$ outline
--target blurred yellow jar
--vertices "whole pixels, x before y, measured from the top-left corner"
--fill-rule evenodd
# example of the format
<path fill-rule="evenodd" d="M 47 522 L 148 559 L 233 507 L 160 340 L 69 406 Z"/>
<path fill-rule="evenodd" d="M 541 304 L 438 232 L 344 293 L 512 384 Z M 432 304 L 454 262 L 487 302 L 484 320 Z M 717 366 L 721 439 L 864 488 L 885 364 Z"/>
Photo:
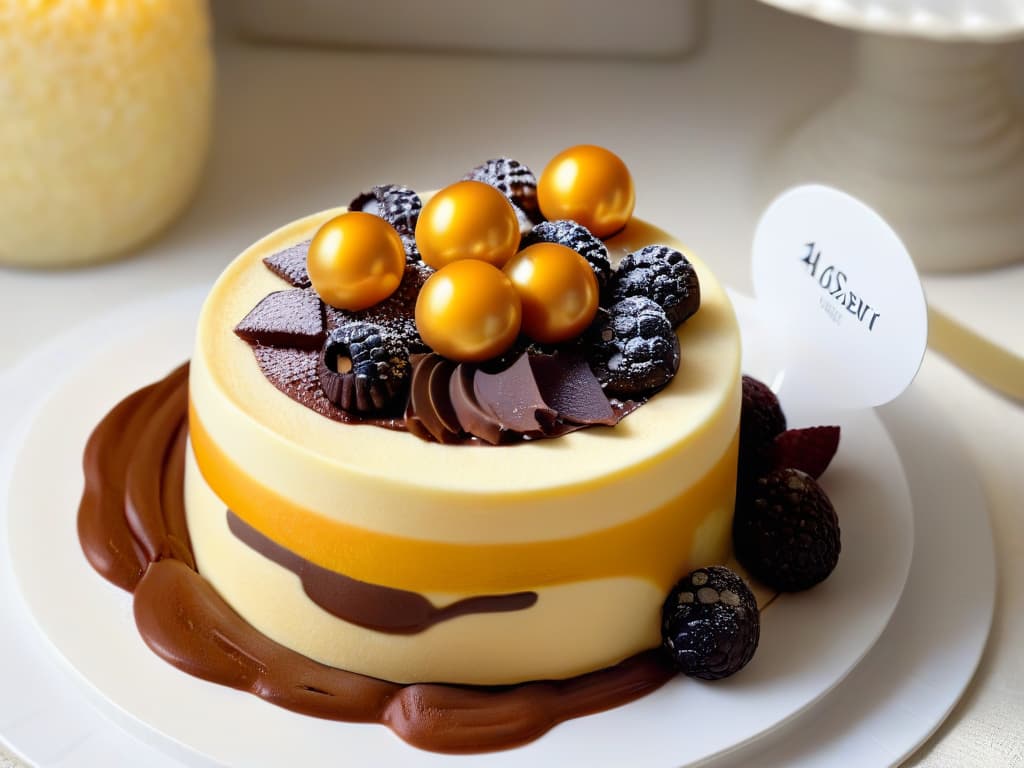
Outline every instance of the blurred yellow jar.
<path fill-rule="evenodd" d="M 122 255 L 169 224 L 188 202 L 199 178 L 209 138 L 213 69 L 207 0 L 0 0 L 0 265 L 49 266 L 84 264 Z"/>

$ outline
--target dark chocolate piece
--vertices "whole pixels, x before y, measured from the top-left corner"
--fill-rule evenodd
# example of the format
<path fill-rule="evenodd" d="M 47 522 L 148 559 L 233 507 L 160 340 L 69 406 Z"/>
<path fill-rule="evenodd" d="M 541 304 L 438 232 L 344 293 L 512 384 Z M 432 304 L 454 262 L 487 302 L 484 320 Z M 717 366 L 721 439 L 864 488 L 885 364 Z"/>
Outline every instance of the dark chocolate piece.
<path fill-rule="evenodd" d="M 545 425 L 551 426 L 558 415 L 542 398 L 533 375 L 527 354 L 523 353 L 510 367 L 497 373 L 488 373 L 478 369 L 474 376 L 474 394 L 481 407 L 492 414 L 502 429 L 532 438 L 544 435 Z"/>
<path fill-rule="evenodd" d="M 457 364 L 442 357 L 439 363 L 434 367 L 431 373 L 428 386 L 430 403 L 433 411 L 445 429 L 457 438 L 462 436 L 463 432 L 450 398 L 450 381 L 455 371 Z"/>
<path fill-rule="evenodd" d="M 407 417 L 410 413 L 437 442 L 446 443 L 454 443 L 459 441 L 461 431 L 449 429 L 437 411 L 431 394 L 431 381 L 436 369 L 446 363 L 445 359 L 435 354 L 414 356 L 412 362 L 414 370 L 412 380 L 409 406 L 411 410 L 407 410 Z M 444 377 L 446 368 L 442 368 L 440 375 Z"/>
<path fill-rule="evenodd" d="M 307 240 L 278 252 L 264 259 L 265 266 L 280 277 L 290 283 L 293 287 L 302 288 L 309 288 L 311 283 L 307 269 L 307 257 L 311 240 Z"/>
<path fill-rule="evenodd" d="M 482 408 L 476 398 L 473 384 L 476 368 L 466 363 L 461 363 L 456 368 L 449 381 L 449 390 L 450 400 L 462 429 L 474 436 L 492 445 L 501 444 L 502 432 L 500 425 L 490 412 Z"/>
<path fill-rule="evenodd" d="M 616 425 L 618 419 L 600 385 L 583 356 L 579 354 L 568 353 L 551 355 L 531 355 L 529 361 L 542 399 L 557 412 L 559 419 L 578 425 Z"/>
<path fill-rule="evenodd" d="M 417 593 L 359 581 L 314 564 L 273 541 L 228 510 L 226 514 L 229 528 L 238 539 L 254 550 L 297 575 L 311 600 L 329 613 L 349 623 L 390 634 L 413 634 L 421 632 L 438 623 L 464 615 L 526 610 L 537 602 L 537 593 L 528 591 L 499 595 L 483 595 L 462 599 L 441 608 L 436 607 L 425 597 Z"/>
<path fill-rule="evenodd" d="M 317 349 L 322 345 L 325 335 L 324 324 L 320 300 L 311 289 L 291 289 L 271 293 L 258 303 L 234 329 L 235 334 L 251 344 L 278 347 L 292 347 L 302 349 Z"/>

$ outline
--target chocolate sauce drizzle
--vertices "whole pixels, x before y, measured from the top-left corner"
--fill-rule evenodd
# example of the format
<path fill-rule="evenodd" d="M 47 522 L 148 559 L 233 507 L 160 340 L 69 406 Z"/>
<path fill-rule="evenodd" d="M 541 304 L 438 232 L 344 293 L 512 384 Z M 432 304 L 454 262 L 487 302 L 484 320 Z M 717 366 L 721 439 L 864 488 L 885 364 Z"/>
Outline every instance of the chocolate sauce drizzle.
<path fill-rule="evenodd" d="M 352 722 L 381 723 L 413 746 L 438 752 L 467 753 L 506 749 L 532 741 L 562 721 L 623 705 L 658 688 L 674 675 L 663 656 L 655 650 L 636 655 L 618 665 L 563 681 L 540 681 L 513 686 L 484 687 L 425 684 L 400 685 L 319 664 L 266 638 L 243 620 L 196 571 L 186 525 L 182 493 L 187 412 L 187 366 L 181 366 L 168 377 L 125 398 L 98 424 L 89 441 L 84 455 L 85 489 L 78 514 L 78 531 L 83 551 L 94 568 L 109 581 L 133 593 L 134 613 L 139 632 L 152 651 L 190 675 L 254 694 L 286 709 L 321 718 Z"/>
<path fill-rule="evenodd" d="M 354 579 L 317 565 L 273 541 L 228 510 L 227 523 L 232 533 L 244 544 L 297 575 L 308 597 L 327 612 L 352 624 L 392 634 L 413 634 L 424 631 L 435 624 L 464 615 L 525 610 L 537 603 L 537 594 L 529 591 L 498 595 L 482 595 L 459 600 L 441 608 L 436 607 L 426 598 L 418 593 L 373 584 Z"/>

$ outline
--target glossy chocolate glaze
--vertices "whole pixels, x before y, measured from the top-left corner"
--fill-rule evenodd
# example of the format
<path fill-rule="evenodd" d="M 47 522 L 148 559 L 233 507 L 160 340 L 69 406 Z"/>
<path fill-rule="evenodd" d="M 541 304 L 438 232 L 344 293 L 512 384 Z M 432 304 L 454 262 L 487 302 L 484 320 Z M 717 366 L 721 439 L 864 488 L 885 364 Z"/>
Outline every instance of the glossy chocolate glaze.
<path fill-rule="evenodd" d="M 494 688 L 432 684 L 399 685 L 319 664 L 264 637 L 233 611 L 195 569 L 186 527 L 182 491 L 186 420 L 187 365 L 125 399 L 102 420 L 89 440 L 84 457 L 85 487 L 78 518 L 79 539 L 87 558 L 101 575 L 134 594 L 134 612 L 139 633 L 154 652 L 178 668 L 194 676 L 251 693 L 290 710 L 327 719 L 384 724 L 409 743 L 427 750 L 454 753 L 482 752 L 513 747 L 536 739 L 559 722 L 625 704 L 658 688 L 674 675 L 661 654 L 653 650 L 633 657 L 616 666 L 563 681 L 542 681 Z"/>
<path fill-rule="evenodd" d="M 413 634 L 424 631 L 435 624 L 464 615 L 525 610 L 537 603 L 537 595 L 533 592 L 520 592 L 501 595 L 483 595 L 459 600 L 441 608 L 436 607 L 425 597 L 417 593 L 359 581 L 314 564 L 268 538 L 228 510 L 227 523 L 235 537 L 264 556 L 296 574 L 299 578 L 308 597 L 327 612 L 347 622 L 385 633 L 400 634 Z"/>

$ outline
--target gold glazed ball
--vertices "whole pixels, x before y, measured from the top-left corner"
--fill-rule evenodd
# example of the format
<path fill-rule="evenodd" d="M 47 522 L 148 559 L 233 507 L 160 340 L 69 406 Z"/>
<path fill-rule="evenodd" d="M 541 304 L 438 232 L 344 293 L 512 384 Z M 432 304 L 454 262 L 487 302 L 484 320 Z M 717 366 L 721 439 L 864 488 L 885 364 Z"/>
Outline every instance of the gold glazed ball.
<path fill-rule="evenodd" d="M 514 343 L 520 331 L 522 315 L 520 298 L 508 277 L 498 268 L 480 260 L 459 260 L 442 268 L 428 278 L 420 290 L 415 309 L 416 324 L 424 341 L 440 355 L 461 362 L 479 362 L 499 356 Z"/>
<path fill-rule="evenodd" d="M 520 238 L 520 228 L 514 208 L 503 194 L 490 185 L 476 181 L 461 181 L 442 189 L 425 204 L 418 219 L 415 235 L 417 245 L 423 259 L 429 266 L 439 269 L 457 260 L 476 259 L 492 264 L 500 269 L 517 250 Z"/>
<path fill-rule="evenodd" d="M 599 285 L 593 270 L 584 258 L 568 247 L 552 243 L 539 243 L 522 250 L 503 268 L 519 294 L 522 304 L 522 328 L 524 333 L 534 340 L 545 343 L 556 343 L 576 338 L 590 325 L 597 311 L 599 302 Z"/>
<path fill-rule="evenodd" d="M 586 227 L 597 237 L 607 237 L 619 231 L 630 220 L 635 204 L 635 193 L 632 177 L 626 165 L 618 156 L 606 149 L 592 145 L 579 145 L 564 150 L 551 160 L 539 178 L 537 190 L 540 209 L 548 220 L 572 219 Z"/>
<path fill-rule="evenodd" d="M 404 272 L 406 259 L 403 245 L 397 231 L 381 217 L 361 212 L 347 212 L 327 221 L 316 233 L 310 245 L 307 258 L 307 268 L 312 286 L 323 301 L 336 308 L 355 311 L 367 308 L 382 301 L 392 294 L 401 282 Z"/>

